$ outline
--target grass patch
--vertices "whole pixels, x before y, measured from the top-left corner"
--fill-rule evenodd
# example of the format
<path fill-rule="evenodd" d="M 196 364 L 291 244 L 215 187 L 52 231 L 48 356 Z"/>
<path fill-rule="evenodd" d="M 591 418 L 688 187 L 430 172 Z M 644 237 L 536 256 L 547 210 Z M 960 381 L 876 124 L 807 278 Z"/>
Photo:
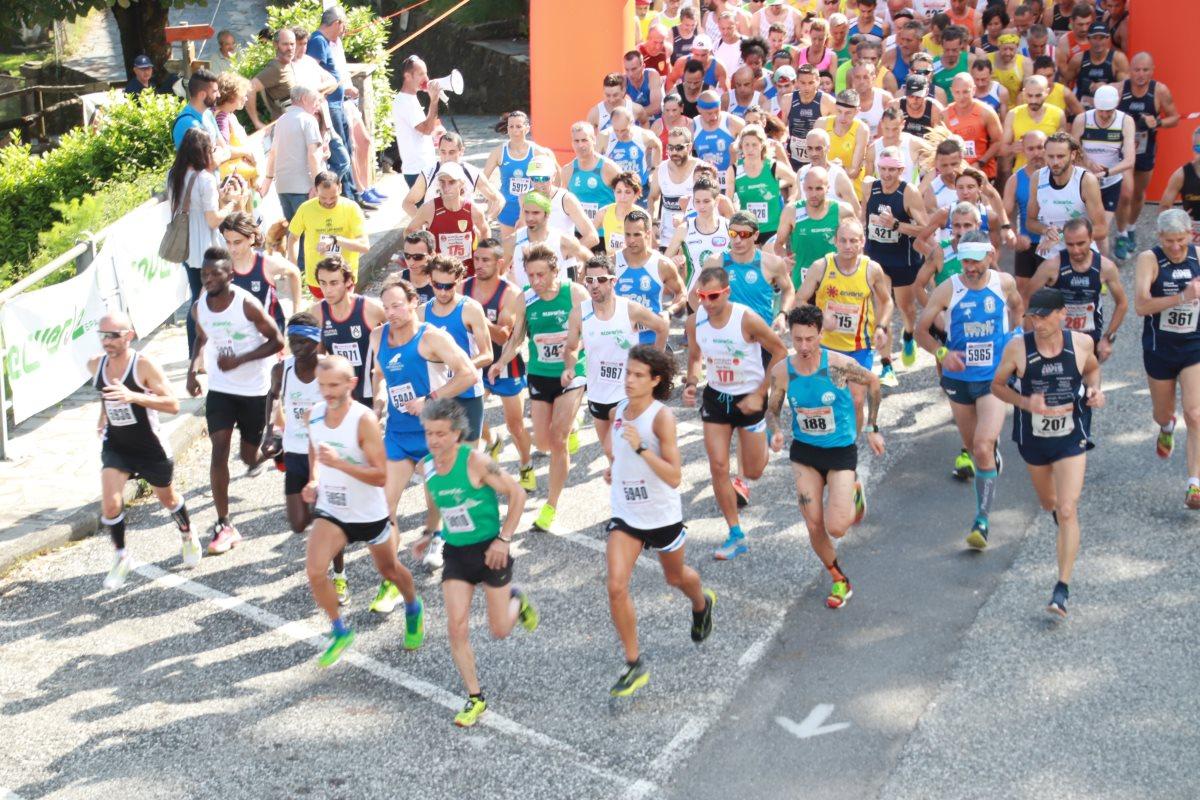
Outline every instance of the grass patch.
<path fill-rule="evenodd" d="M 523 19 L 527 16 L 528 0 L 473 0 L 446 19 L 447 22 L 454 22 L 461 25 L 468 25 L 515 18 Z M 433 15 L 440 14 L 455 5 L 458 0 L 434 0 L 422 9 Z M 522 28 L 527 27 L 527 19 L 522 23 Z"/>
<path fill-rule="evenodd" d="M 50 54 L 50 49 L 38 49 L 15 53 L 0 53 L 0 74 L 19 76 L 19 66 L 28 61 L 37 61 L 42 60 Z"/>

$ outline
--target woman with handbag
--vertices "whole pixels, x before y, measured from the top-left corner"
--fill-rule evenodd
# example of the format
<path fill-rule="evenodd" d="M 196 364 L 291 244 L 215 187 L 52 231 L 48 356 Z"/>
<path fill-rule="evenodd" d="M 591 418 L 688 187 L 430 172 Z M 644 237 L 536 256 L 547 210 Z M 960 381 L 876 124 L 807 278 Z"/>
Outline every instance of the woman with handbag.
<path fill-rule="evenodd" d="M 167 188 L 172 217 L 160 247 L 160 256 L 167 260 L 182 263 L 188 278 L 192 304 L 199 297 L 202 286 L 200 272 L 204 253 L 209 247 L 223 246 L 224 242 L 217 230 L 221 222 L 237 208 L 245 187 L 244 181 L 237 175 L 230 175 L 219 187 L 214 158 L 215 144 L 209 134 L 198 128 L 191 128 L 185 135 L 167 177 Z M 187 318 L 187 332 L 189 357 L 194 349 L 196 333 L 191 314 Z"/>

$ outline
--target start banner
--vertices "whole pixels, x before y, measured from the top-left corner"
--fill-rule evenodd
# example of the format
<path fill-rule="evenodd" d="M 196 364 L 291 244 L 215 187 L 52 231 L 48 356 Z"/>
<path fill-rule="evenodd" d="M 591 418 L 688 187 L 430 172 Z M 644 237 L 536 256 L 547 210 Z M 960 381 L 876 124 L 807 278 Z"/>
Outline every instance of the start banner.
<path fill-rule="evenodd" d="M 109 229 L 105 242 L 93 263 L 100 269 L 112 269 L 125 307 L 139 339 L 148 336 L 165 320 L 190 299 L 190 290 L 184 266 L 165 261 L 158 256 L 158 245 L 170 217 L 169 205 L 164 202 L 144 206 L 125 216 Z"/>

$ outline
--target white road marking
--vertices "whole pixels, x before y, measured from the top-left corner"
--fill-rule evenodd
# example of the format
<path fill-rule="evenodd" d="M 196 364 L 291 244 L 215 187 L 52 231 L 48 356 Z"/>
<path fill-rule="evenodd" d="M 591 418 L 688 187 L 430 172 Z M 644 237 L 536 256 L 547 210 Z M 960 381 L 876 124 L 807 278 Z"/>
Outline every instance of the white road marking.
<path fill-rule="evenodd" d="M 805 739 L 843 730 L 851 726 L 850 722 L 841 722 L 829 724 L 824 724 L 836 707 L 832 704 L 819 704 L 799 723 L 783 716 L 776 716 L 775 721 L 788 732 L 800 739 Z"/>
<path fill-rule="evenodd" d="M 21 796 L 5 788 L 0 787 L 0 800 L 25 800 Z"/>
<path fill-rule="evenodd" d="M 296 641 L 304 642 L 323 651 L 327 645 L 325 637 L 307 623 L 290 621 L 229 594 L 165 570 L 154 564 L 137 563 L 133 570 L 157 585 L 178 589 L 199 599 L 240 615 L 264 627 Z M 582 769 L 621 787 L 635 785 L 631 779 L 592 764 L 586 755 L 570 745 L 529 728 L 515 721 L 489 710 L 480 720 L 479 724 L 513 736 L 520 737 L 546 749 L 555 751 L 571 757 Z M 416 695 L 451 711 L 459 710 L 462 697 L 357 651 L 349 650 L 343 654 L 342 659 L 378 677 L 401 686 Z M 650 791 L 656 788 L 653 784 L 648 784 Z M 0 800 L 11 800 L 1 794 Z M 647 784 L 643 779 L 636 784 Z"/>

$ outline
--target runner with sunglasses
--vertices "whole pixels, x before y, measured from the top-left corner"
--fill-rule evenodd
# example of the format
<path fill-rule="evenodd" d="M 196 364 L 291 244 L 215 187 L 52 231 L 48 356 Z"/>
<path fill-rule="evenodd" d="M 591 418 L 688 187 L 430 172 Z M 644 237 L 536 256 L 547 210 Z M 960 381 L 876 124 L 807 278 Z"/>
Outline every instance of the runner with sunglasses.
<path fill-rule="evenodd" d="M 739 458 L 748 478 L 755 479 L 763 474 L 768 458 L 764 412 L 770 367 L 787 357 L 786 347 L 767 322 L 745 305 L 731 301 L 730 275 L 720 266 L 709 266 L 700 273 L 695 294 L 700 306 L 699 310 L 687 319 L 688 365 L 683 401 L 687 407 L 695 407 L 702 366 L 707 375 L 707 382 L 702 395 L 701 416 L 715 499 L 730 530 L 727 539 L 713 554 L 719 560 L 729 560 L 749 550 L 738 514 L 738 495 L 729 476 L 729 460 L 734 429 L 738 431 Z"/>
<path fill-rule="evenodd" d="M 686 284 L 689 295 L 689 305 L 693 310 L 697 307 L 691 293 L 706 260 L 714 254 L 724 252 L 729 244 L 728 221 L 718 212 L 720 194 L 715 181 L 696 175 L 689 201 L 690 209 L 676 227 L 672 240 L 665 253 L 686 271 Z"/>
<path fill-rule="evenodd" d="M 421 229 L 406 234 L 402 251 L 403 261 L 405 266 L 398 275 L 411 284 L 422 302 L 433 301 L 433 293 L 428 270 L 428 263 L 436 251 L 436 240 L 431 232 Z"/>
<path fill-rule="evenodd" d="M 649 215 L 641 209 L 634 209 L 624 220 L 625 248 L 613 258 L 616 277 L 616 293 L 620 296 L 632 300 L 666 322 L 674 310 L 686 304 L 686 293 L 674 263 L 651 247 L 650 242 L 653 233 Z M 655 339 L 654 329 L 639 323 L 641 344 L 653 344 Z M 669 308 L 666 304 L 667 295 L 674 299 Z M 665 346 L 666 340 L 665 334 L 661 339 Z"/>
<path fill-rule="evenodd" d="M 571 370 L 581 343 L 586 354 L 586 384 L 588 409 L 593 419 L 597 436 L 602 443 L 607 442 L 612 409 L 625 397 L 626 363 L 630 349 L 639 343 L 639 335 L 651 334 L 649 343 L 660 350 L 665 348 L 669 331 L 667 319 L 631 298 L 622 296 L 617 291 L 621 278 L 615 276 L 611 262 L 605 256 L 594 256 L 585 264 L 583 281 L 590 298 L 572 309 L 568 322 L 568 336 L 564 361 L 564 372 Z"/>
<path fill-rule="evenodd" d="M 552 207 L 551 201 L 540 192 L 528 192 L 521 200 L 523 218 L 526 225 L 514 233 L 504 237 L 504 261 L 510 265 L 506 278 L 522 289 L 530 286 L 526 270 L 526 252 L 536 246 L 543 246 L 553 254 L 563 280 L 570 280 L 565 264 L 566 259 L 573 258 L 583 264 L 592 254 L 581 245 L 572 233 L 552 228 L 548 225 Z"/>
<path fill-rule="evenodd" d="M 184 566 L 195 567 L 203 557 L 199 539 L 191 528 L 189 514 L 183 498 L 173 487 L 173 462 L 169 441 L 161 434 L 158 413 L 178 414 L 179 403 L 161 366 L 152 358 L 133 350 L 134 327 L 125 314 L 116 311 L 101 318 L 98 329 L 103 354 L 92 358 L 87 365 L 94 385 L 102 399 L 98 431 L 101 436 L 101 525 L 108 532 L 114 546 L 114 564 L 103 583 L 105 589 L 116 589 L 124 585 L 133 563 L 126 549 L 123 485 L 131 478 L 140 477 L 149 483 L 157 499 L 168 510 L 182 537 L 181 553 Z"/>
<path fill-rule="evenodd" d="M 692 194 L 695 180 L 695 168 L 701 161 L 692 155 L 692 135 L 690 129 L 678 126 L 669 129 L 665 148 L 667 157 L 661 161 L 651 176 L 648 208 L 658 221 L 658 247 L 665 250 L 671 246 L 677 228 L 676 215 L 682 213 L 682 200 Z"/>

